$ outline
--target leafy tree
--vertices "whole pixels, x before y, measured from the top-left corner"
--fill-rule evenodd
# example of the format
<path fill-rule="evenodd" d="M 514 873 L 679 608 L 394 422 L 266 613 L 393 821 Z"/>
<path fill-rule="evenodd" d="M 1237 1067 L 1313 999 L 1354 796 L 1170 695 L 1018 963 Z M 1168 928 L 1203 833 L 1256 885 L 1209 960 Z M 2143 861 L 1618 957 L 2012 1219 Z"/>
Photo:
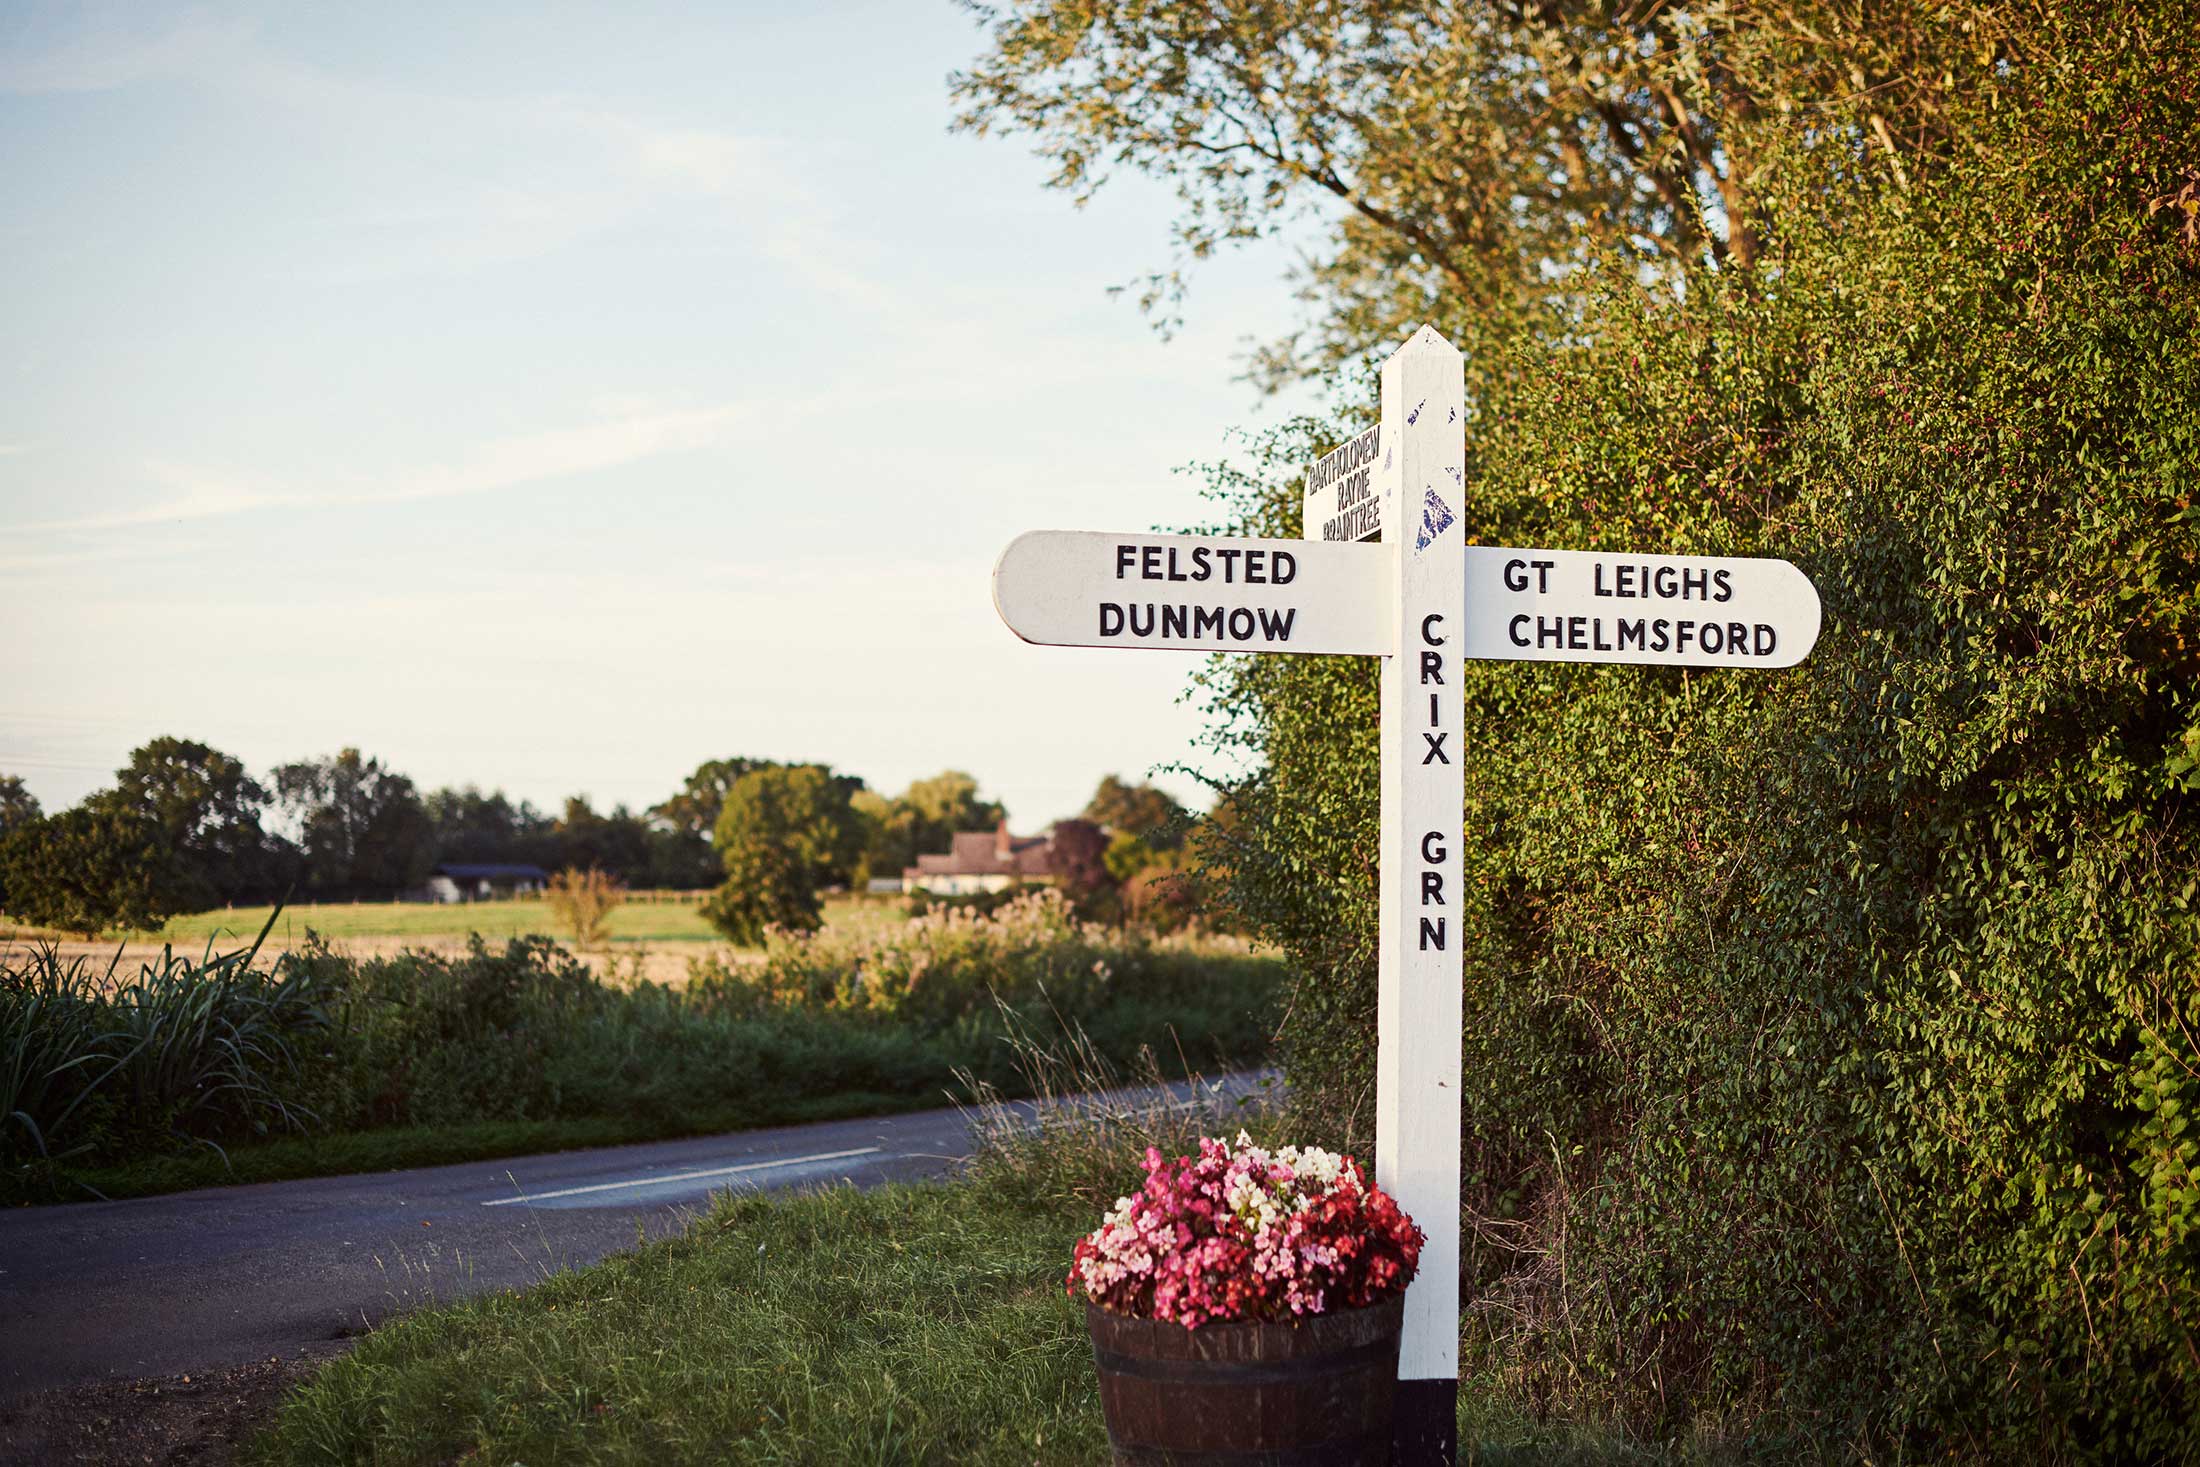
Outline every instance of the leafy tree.
<path fill-rule="evenodd" d="M 182 865 L 221 903 L 235 903 L 253 896 L 279 896 L 295 852 L 262 828 L 260 817 L 268 802 L 267 792 L 236 758 L 197 741 L 161 736 L 136 749 L 116 775 L 115 789 L 94 796 L 88 804 L 142 814 L 159 822 Z"/>
<path fill-rule="evenodd" d="M 648 824 L 621 804 L 608 815 L 597 814 L 586 794 L 569 797 L 555 831 L 560 862 L 568 868 L 599 869 L 627 883 L 638 883 L 646 878 L 651 858 Z"/>
<path fill-rule="evenodd" d="M 13 831 L 41 818 L 42 813 L 40 802 L 29 791 L 20 776 L 0 775 L 0 840 Z"/>
<path fill-rule="evenodd" d="M 1176 849 L 1181 843 L 1190 814 L 1168 794 L 1146 781 L 1131 786 L 1112 773 L 1103 777 L 1083 813 L 1084 819 L 1120 833 L 1128 833 L 1156 850 Z"/>
<path fill-rule="evenodd" d="M 714 838 L 727 793 L 737 781 L 750 772 L 776 766 L 776 762 L 737 756 L 703 762 L 687 777 L 680 790 L 648 812 L 671 828 L 707 843 Z"/>
<path fill-rule="evenodd" d="M 434 828 L 411 780 L 348 746 L 335 756 L 283 765 L 274 771 L 277 800 L 298 828 L 307 879 L 315 892 L 326 895 L 393 894 L 422 883 L 434 863 Z"/>
<path fill-rule="evenodd" d="M 558 865 L 556 822 L 527 801 L 512 802 L 501 790 L 485 795 L 474 785 L 459 788 L 441 788 L 426 795 L 422 806 L 430 824 L 436 861 L 539 865 L 548 868 Z"/>
<path fill-rule="evenodd" d="M 1962 153 L 1955 104 L 2001 91 L 2013 59 L 2053 55 L 2052 46 L 1986 1 L 1853 7 L 1826 0 L 1710 7 L 1614 6 L 1582 0 L 1344 0 L 1315 6 L 1244 0 L 1162 3 L 1152 0 L 964 0 L 990 30 L 990 51 L 951 81 L 961 129 L 1025 134 L 1056 170 L 1050 182 L 1084 202 L 1120 167 L 1169 180 L 1180 191 L 1176 266 L 1147 280 L 1143 300 L 1172 320 L 1188 263 L 1294 223 L 1319 204 L 1330 222 L 1326 242 L 1310 248 L 1301 283 L 1313 319 L 1257 356 L 1255 374 L 1272 385 L 1357 362 L 1422 319 L 1462 342 L 1478 375 L 1494 369 L 1478 348 L 1519 331 L 1589 263 L 1618 255 L 1640 276 L 1674 287 L 1702 263 L 1724 271 L 1754 270 L 1776 245 L 1764 216 L 1780 191 L 1802 181 L 1777 164 L 1799 118 L 1845 155 L 1854 173 L 1909 188 L 1936 162 Z"/>
<path fill-rule="evenodd" d="M 820 889 L 848 880 L 863 856 L 863 824 L 851 802 L 863 783 L 857 778 L 836 775 L 824 765 L 770 766 L 744 774 L 727 792 L 715 836 L 727 879 L 703 910 L 707 920 L 738 942 L 759 942 L 767 925 L 813 931 L 821 924 Z"/>
<path fill-rule="evenodd" d="M 892 801 L 868 789 L 857 795 L 856 808 L 866 822 L 865 870 L 872 875 L 899 875 L 920 854 L 946 852 L 957 832 L 994 829 L 1004 815 L 999 803 L 979 799 L 977 779 L 962 771 L 952 770 L 914 782 Z"/>
<path fill-rule="evenodd" d="M 143 813 L 108 805 L 88 804 L 22 825 L 0 840 L 0 886 L 12 915 L 32 923 L 91 936 L 108 927 L 152 928 L 173 914 L 204 906 L 208 892 L 181 863 L 160 822 Z"/>
<path fill-rule="evenodd" d="M 1112 901 L 1117 885 L 1106 864 L 1108 837 L 1091 821 L 1079 819 L 1058 820 L 1052 828 L 1051 861 L 1056 884 L 1082 916 L 1114 918 L 1120 914 Z"/>

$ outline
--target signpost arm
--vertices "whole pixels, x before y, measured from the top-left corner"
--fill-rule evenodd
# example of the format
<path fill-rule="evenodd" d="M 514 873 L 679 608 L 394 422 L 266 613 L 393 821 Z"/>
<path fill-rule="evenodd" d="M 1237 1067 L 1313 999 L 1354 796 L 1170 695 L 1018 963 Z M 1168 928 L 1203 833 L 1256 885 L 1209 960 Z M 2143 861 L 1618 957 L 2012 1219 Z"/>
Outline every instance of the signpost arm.
<path fill-rule="evenodd" d="M 1381 375 L 1383 542 L 1395 565 L 1396 652 L 1385 658 L 1381 678 L 1381 815 L 1376 1175 L 1426 1234 L 1417 1278 L 1406 1293 L 1393 1459 L 1401 1467 L 1453 1462 L 1456 1450 L 1462 981 L 1461 932 L 1463 579 L 1463 357 L 1441 335 L 1423 326 L 1384 365 Z"/>

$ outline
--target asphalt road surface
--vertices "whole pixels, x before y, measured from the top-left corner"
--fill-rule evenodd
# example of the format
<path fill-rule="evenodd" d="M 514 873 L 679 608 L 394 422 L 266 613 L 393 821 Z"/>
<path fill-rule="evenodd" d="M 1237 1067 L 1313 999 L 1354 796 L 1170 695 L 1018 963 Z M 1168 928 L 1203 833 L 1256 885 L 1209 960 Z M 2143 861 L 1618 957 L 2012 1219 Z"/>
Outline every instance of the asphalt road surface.
<path fill-rule="evenodd" d="M 207 1189 L 150 1198 L 0 1211 L 0 1402 L 41 1390 L 109 1379 L 213 1370 L 356 1334 L 395 1312 L 481 1292 L 522 1286 L 677 1230 L 713 1191 L 850 1183 L 861 1186 L 940 1175 L 970 1148 L 965 1122 L 953 1109 L 889 1117 L 821 1123 L 729 1135 L 375 1174 Z"/>

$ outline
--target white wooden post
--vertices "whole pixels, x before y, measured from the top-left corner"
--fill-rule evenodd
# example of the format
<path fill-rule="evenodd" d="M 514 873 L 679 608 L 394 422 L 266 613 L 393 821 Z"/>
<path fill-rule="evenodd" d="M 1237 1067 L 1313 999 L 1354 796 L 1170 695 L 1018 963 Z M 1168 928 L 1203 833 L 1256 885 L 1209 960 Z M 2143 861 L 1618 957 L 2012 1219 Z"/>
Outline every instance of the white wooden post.
<path fill-rule="evenodd" d="M 1383 543 L 1395 566 L 1395 650 L 1382 664 L 1376 1178 L 1426 1233 L 1418 1275 L 1406 1294 L 1393 1459 L 1402 1467 L 1453 1462 L 1456 1448 L 1462 1003 L 1460 888 L 1463 793 L 1460 743 L 1464 555 L 1459 511 L 1463 480 L 1464 358 L 1442 336 L 1424 326 L 1385 362 L 1381 372 Z"/>

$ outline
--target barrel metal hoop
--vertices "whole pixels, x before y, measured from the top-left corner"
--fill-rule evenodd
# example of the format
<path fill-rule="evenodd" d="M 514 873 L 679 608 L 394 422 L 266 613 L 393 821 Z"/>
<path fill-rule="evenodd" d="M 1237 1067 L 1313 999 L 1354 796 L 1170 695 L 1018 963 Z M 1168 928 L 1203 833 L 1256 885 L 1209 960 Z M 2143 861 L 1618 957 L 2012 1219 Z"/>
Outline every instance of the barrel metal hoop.
<path fill-rule="evenodd" d="M 1111 1442 L 1114 1467 L 1334 1467 L 1339 1462 L 1357 1459 L 1359 1453 L 1380 1452 L 1387 1455 L 1389 1433 L 1387 1425 L 1382 1430 L 1295 1447 L 1255 1450 L 1186 1451 Z"/>
<path fill-rule="evenodd" d="M 1250 1361 L 1146 1358 L 1095 1347 L 1096 1364 L 1101 1371 L 1131 1378 L 1181 1384 L 1252 1385 L 1304 1381 L 1349 1372 L 1363 1366 L 1394 1363 L 1398 1341 L 1392 1336 L 1347 1349 L 1279 1361 Z"/>

